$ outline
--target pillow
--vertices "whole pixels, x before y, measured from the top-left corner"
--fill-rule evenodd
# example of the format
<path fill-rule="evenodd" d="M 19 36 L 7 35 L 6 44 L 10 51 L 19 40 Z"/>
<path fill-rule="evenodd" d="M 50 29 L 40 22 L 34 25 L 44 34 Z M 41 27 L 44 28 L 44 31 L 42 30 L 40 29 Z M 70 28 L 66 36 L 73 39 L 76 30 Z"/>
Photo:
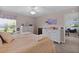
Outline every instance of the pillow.
<path fill-rule="evenodd" d="M 11 34 L 6 32 L 0 32 L 0 34 L 4 40 L 5 41 L 8 43 L 9 43 L 14 40 Z"/>

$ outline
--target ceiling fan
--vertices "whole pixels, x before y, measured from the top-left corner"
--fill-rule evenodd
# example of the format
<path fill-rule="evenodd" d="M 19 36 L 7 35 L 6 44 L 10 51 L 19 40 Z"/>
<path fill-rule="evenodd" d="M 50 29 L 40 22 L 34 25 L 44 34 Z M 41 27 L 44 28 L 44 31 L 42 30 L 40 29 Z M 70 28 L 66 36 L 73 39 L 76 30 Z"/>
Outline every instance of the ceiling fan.
<path fill-rule="evenodd" d="M 32 6 L 27 8 L 29 13 L 32 15 L 34 15 L 40 11 L 39 7 L 35 6 Z"/>

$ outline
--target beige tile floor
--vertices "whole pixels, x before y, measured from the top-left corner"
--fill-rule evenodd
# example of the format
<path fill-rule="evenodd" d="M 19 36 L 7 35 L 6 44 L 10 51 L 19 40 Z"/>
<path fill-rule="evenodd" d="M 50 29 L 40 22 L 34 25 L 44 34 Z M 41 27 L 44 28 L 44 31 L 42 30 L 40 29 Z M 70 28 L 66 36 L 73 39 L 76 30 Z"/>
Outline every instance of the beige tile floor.
<path fill-rule="evenodd" d="M 67 35 L 65 38 L 66 42 L 65 40 L 65 44 L 56 44 L 55 42 L 56 52 L 59 53 L 79 53 L 79 39 L 78 35 L 74 34 L 70 34 L 69 38 Z"/>

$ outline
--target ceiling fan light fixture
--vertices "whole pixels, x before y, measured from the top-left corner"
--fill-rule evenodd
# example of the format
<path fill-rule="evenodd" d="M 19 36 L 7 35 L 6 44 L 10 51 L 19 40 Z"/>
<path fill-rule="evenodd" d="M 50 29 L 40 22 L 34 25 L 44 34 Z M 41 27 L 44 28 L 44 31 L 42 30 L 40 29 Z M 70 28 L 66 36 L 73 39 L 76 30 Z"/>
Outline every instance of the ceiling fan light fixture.
<path fill-rule="evenodd" d="M 31 12 L 29 13 L 33 15 L 37 13 L 35 11 L 31 11 Z"/>
<path fill-rule="evenodd" d="M 39 7 L 34 7 L 34 10 L 37 10 L 38 8 Z"/>

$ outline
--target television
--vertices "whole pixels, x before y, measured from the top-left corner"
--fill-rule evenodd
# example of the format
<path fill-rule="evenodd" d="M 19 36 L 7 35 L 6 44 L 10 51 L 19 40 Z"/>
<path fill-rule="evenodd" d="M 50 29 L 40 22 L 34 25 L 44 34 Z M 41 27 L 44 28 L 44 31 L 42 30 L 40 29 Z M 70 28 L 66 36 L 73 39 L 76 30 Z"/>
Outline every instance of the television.
<path fill-rule="evenodd" d="M 48 19 L 47 23 L 50 24 L 57 24 L 57 20 L 55 19 Z"/>

